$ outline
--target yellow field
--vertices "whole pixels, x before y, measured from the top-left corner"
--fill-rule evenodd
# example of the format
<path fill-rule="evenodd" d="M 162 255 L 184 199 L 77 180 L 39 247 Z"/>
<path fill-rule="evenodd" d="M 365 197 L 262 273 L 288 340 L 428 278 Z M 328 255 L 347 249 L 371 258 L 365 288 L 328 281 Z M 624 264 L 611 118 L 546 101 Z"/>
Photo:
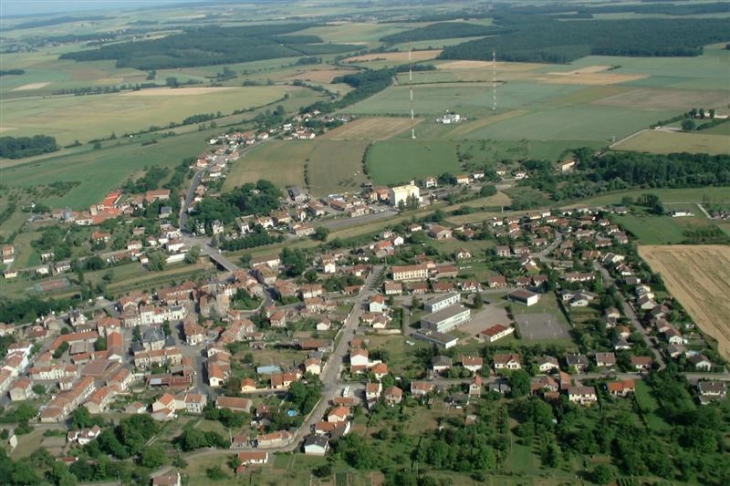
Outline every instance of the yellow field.
<path fill-rule="evenodd" d="M 270 141 L 261 146 L 256 148 L 234 163 L 223 187 L 224 192 L 249 182 L 255 183 L 259 179 L 268 179 L 277 186 L 282 188 L 291 185 L 304 187 L 304 165 L 309 153 L 314 149 L 316 141 L 292 140 L 290 141 Z"/>
<path fill-rule="evenodd" d="M 323 136 L 323 139 L 343 141 L 344 140 L 385 140 L 416 125 L 423 120 L 418 118 L 411 122 L 410 118 L 406 118 L 364 117 L 345 124 L 332 130 Z"/>
<path fill-rule="evenodd" d="M 656 131 L 647 130 L 613 147 L 614 150 L 647 152 L 660 154 L 684 152 L 693 153 L 707 153 L 713 155 L 725 155 L 730 154 L 730 136 L 718 134 L 707 134 L 700 132 L 689 133 Z"/>
<path fill-rule="evenodd" d="M 540 77 L 536 79 L 540 82 L 554 84 L 600 85 L 607 85 L 616 84 L 639 80 L 648 77 L 647 75 L 633 74 L 597 73 L 586 73 L 573 72 L 569 73 L 548 73 L 548 77 Z"/>
<path fill-rule="evenodd" d="M 704 332 L 717 340 L 719 352 L 726 358 L 730 358 L 730 291 L 730 246 L 639 246 L 639 254 L 650 266 L 654 272 L 660 273 L 669 291 L 682 305 Z"/>
<path fill-rule="evenodd" d="M 14 136 L 31 135 L 39 133 L 55 136 L 61 145 L 69 144 L 78 139 L 83 143 L 95 138 L 106 137 L 113 132 L 119 136 L 125 132 L 136 132 L 154 125 L 165 126 L 172 122 L 181 122 L 184 118 L 196 114 L 221 112 L 227 114 L 234 110 L 263 105 L 282 99 L 287 92 L 283 87 L 269 86 L 265 87 L 154 89 L 105 95 L 8 98 L 0 102 L 1 119 L 0 128 L 1 132 L 12 131 Z"/>

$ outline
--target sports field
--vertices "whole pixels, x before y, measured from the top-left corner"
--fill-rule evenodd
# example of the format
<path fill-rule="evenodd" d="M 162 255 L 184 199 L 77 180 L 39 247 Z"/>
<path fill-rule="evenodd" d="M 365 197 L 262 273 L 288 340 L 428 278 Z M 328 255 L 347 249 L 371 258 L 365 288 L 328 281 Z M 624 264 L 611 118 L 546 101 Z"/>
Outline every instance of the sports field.
<path fill-rule="evenodd" d="M 292 140 L 290 141 L 270 141 L 252 150 L 233 164 L 230 172 L 223 186 L 223 191 L 229 191 L 236 187 L 249 182 L 255 182 L 260 179 L 267 179 L 282 188 L 291 185 L 304 187 L 304 165 L 309 153 L 313 150 L 315 141 Z"/>
<path fill-rule="evenodd" d="M 307 172 L 310 191 L 316 196 L 345 192 L 357 192 L 368 179 L 363 173 L 362 166 L 362 159 L 366 148 L 369 144 L 367 140 L 353 141 L 319 140 L 307 157 Z"/>
<path fill-rule="evenodd" d="M 657 131 L 647 130 L 613 147 L 614 150 L 646 152 L 664 154 L 681 152 L 698 153 L 706 153 L 716 155 L 725 155 L 730 154 L 730 135 L 716 134 L 708 134 L 704 132 L 694 132 L 690 133 Z"/>
<path fill-rule="evenodd" d="M 377 184 L 389 184 L 404 183 L 416 178 L 422 178 L 430 175 L 437 176 L 445 172 L 456 174 L 461 172 L 457 159 L 454 145 L 445 141 L 399 140 L 391 140 L 383 142 L 375 142 L 369 151 L 366 163 L 371 180 Z"/>
<path fill-rule="evenodd" d="M 286 92 L 282 87 L 268 86 L 263 87 L 215 88 L 184 88 L 174 89 L 162 88 L 106 95 L 35 97 L 4 99 L 0 105 L 3 114 L 1 125 L 3 130 L 11 129 L 13 136 L 30 135 L 40 133 L 55 136 L 60 144 L 65 145 L 77 140 L 84 142 L 96 138 L 109 136 L 113 131 L 118 135 L 145 129 L 152 125 L 164 126 L 172 122 L 180 123 L 186 117 L 196 114 L 221 112 L 227 114 L 233 111 L 267 104 L 283 98 Z"/>
<path fill-rule="evenodd" d="M 692 317 L 703 331 L 717 340 L 720 353 L 726 358 L 730 360 L 730 302 L 727 298 L 730 293 L 730 246 L 639 246 L 639 254 L 651 267 L 653 271 L 661 274 L 668 289 Z"/>

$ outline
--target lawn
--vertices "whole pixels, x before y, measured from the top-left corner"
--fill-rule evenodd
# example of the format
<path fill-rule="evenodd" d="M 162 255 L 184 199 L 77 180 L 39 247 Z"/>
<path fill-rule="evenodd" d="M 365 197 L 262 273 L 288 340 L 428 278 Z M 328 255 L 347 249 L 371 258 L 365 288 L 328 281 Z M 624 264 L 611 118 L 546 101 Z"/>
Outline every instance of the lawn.
<path fill-rule="evenodd" d="M 223 186 L 223 191 L 229 191 L 236 187 L 250 182 L 254 183 L 261 178 L 269 180 L 281 188 L 291 185 L 305 187 L 304 170 L 306 160 L 318 142 L 297 140 L 285 141 L 275 141 L 267 142 L 252 150 L 233 164 L 230 173 Z"/>
<path fill-rule="evenodd" d="M 99 203 L 108 192 L 121 186 L 131 173 L 153 165 L 173 168 L 185 158 L 194 156 L 205 147 L 204 138 L 214 132 L 195 132 L 195 133 L 160 139 L 158 143 L 144 146 L 137 143 L 119 141 L 119 146 L 115 145 L 99 150 L 89 150 L 78 154 L 62 155 L 4 169 L 2 174 L 3 184 L 11 185 L 30 186 L 41 184 L 47 184 L 58 181 L 71 182 L 81 183 L 62 197 L 52 197 L 34 201 L 44 203 L 55 208 L 69 207 L 75 210 L 87 209 L 91 205 Z"/>
<path fill-rule="evenodd" d="M 725 155 L 730 154 L 730 134 L 711 134 L 704 132 L 683 133 L 679 132 L 646 131 L 616 146 L 612 147 L 614 150 L 646 152 L 664 154 L 684 152 L 693 153 L 705 153 L 713 155 Z M 729 124 L 725 124 L 714 128 L 722 128 Z"/>
<path fill-rule="evenodd" d="M 431 175 L 436 176 L 445 172 L 456 174 L 460 173 L 461 169 L 458 163 L 454 145 L 448 142 L 439 141 L 399 140 L 391 140 L 383 142 L 374 143 L 368 153 L 366 164 L 370 178 L 377 184 L 392 184 L 405 183 L 413 179 L 417 179 Z"/>
<path fill-rule="evenodd" d="M 657 432 L 663 432 L 669 430 L 671 426 L 659 416 L 655 413 L 659 409 L 659 404 L 653 395 L 650 387 L 642 380 L 636 380 L 636 387 L 635 398 L 637 403 L 644 414 L 648 426 Z"/>
<path fill-rule="evenodd" d="M 345 141 L 323 140 L 318 142 L 307 158 L 307 174 L 309 185 L 309 189 L 314 195 L 318 196 L 342 192 L 356 192 L 360 190 L 361 186 L 367 179 L 362 170 L 362 160 L 364 152 L 369 143 L 365 140 L 357 141 Z"/>
<path fill-rule="evenodd" d="M 191 115 L 203 113 L 229 112 L 268 104 L 283 98 L 286 92 L 282 87 L 267 86 L 262 87 L 212 88 L 181 88 L 177 89 L 159 88 L 132 92 L 87 96 L 73 96 L 31 97 L 7 99 L 3 101 L 2 129 L 16 136 L 41 133 L 53 136 L 63 145 L 79 140 L 83 142 L 96 138 L 107 137 L 113 132 L 120 135 L 126 132 L 135 132 L 153 125 L 164 126 L 172 122 L 178 122 Z"/>
<path fill-rule="evenodd" d="M 681 234 L 684 228 L 677 223 L 677 219 L 667 216 L 654 216 L 644 215 L 628 214 L 626 215 L 616 216 L 615 220 L 630 233 L 637 237 L 642 244 L 674 244 L 679 243 L 686 238 Z"/>

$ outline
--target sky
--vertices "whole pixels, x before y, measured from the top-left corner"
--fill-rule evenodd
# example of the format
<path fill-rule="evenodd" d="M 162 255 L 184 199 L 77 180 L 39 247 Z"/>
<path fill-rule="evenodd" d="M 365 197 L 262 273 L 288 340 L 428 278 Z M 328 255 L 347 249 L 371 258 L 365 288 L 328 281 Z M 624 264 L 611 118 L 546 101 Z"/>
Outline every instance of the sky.
<path fill-rule="evenodd" d="M 8 16 L 56 13 L 63 14 L 82 12 L 93 10 L 147 7 L 162 4 L 173 4 L 190 2 L 194 0 L 0 0 L 0 16 Z"/>

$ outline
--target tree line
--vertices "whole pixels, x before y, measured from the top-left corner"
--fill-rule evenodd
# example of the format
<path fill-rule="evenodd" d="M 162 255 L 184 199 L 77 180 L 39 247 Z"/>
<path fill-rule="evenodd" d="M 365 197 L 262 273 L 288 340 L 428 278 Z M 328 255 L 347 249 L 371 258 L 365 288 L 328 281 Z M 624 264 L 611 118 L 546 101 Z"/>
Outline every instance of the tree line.
<path fill-rule="evenodd" d="M 43 135 L 37 135 L 30 137 L 25 136 L 21 137 L 4 136 L 0 138 L 0 158 L 6 158 L 15 159 L 43 154 L 59 150 L 59 146 L 56 141 L 55 137 Z"/>
<path fill-rule="evenodd" d="M 507 32 L 508 30 L 504 28 L 495 26 L 486 26 L 460 22 L 456 23 L 452 22 L 433 23 L 432 24 L 419 28 L 385 36 L 380 39 L 383 42 L 392 44 L 401 43 L 453 38 L 493 35 Z"/>

